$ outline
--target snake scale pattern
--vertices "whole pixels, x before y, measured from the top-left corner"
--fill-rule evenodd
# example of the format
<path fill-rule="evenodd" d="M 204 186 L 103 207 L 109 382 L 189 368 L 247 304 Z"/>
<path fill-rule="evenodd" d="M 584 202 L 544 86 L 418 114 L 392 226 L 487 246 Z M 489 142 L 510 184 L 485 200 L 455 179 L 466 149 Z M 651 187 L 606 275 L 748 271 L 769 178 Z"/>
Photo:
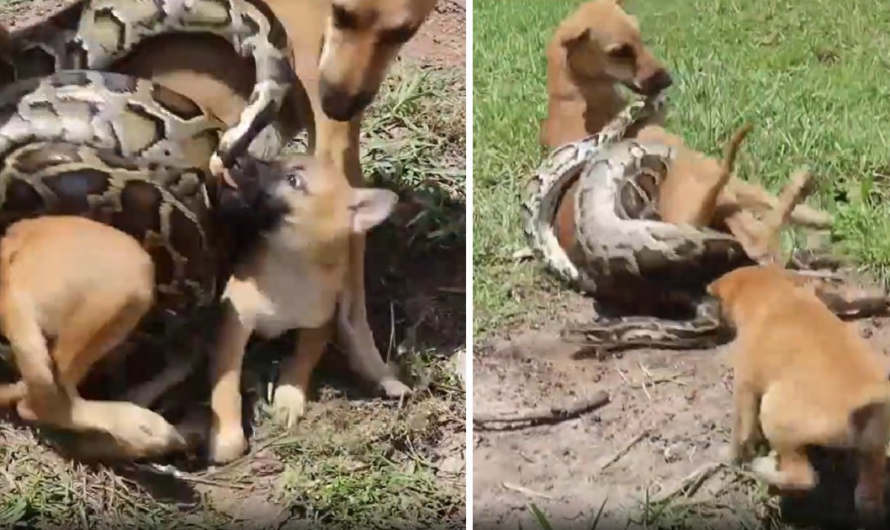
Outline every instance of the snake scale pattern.
<path fill-rule="evenodd" d="M 528 183 L 522 208 L 523 232 L 535 256 L 557 277 L 595 298 L 599 314 L 593 322 L 568 327 L 563 336 L 590 345 L 602 351 L 638 347 L 709 347 L 720 339 L 721 326 L 717 304 L 702 291 L 707 282 L 739 266 L 753 263 L 735 238 L 722 232 L 660 222 L 657 212 L 657 190 L 677 152 L 668 146 L 624 138 L 632 125 L 659 112 L 664 106 L 664 95 L 631 103 L 599 133 L 555 149 Z M 575 201 L 575 228 L 578 246 L 571 256 L 559 244 L 552 228 L 560 199 L 575 179 L 581 179 L 576 195 L 565 199 Z"/>
<path fill-rule="evenodd" d="M 159 298 L 166 309 L 177 311 L 208 304 L 216 297 L 216 245 L 210 216 L 211 200 L 216 185 L 208 178 L 208 161 L 225 126 L 186 97 L 153 83 L 120 74 L 82 70 L 69 70 L 40 79 L 21 81 L 0 89 L 0 232 L 22 218 L 58 214 L 86 216 L 111 225 L 135 237 L 155 259 Z"/>
<path fill-rule="evenodd" d="M 15 35 L 14 52 L 0 59 L 0 84 L 73 69 L 104 70 L 135 49 L 137 45 L 152 37 L 178 33 L 198 33 L 215 35 L 228 41 L 239 55 L 253 60 L 256 68 L 256 81 L 247 105 L 234 126 L 225 130 L 213 157 L 227 167 L 259 137 L 263 140 L 254 153 L 262 158 L 269 158 L 277 154 L 285 141 L 275 129 L 274 124 L 288 91 L 294 87 L 296 78 L 289 61 L 291 53 L 287 34 L 282 24 L 262 0 L 84 0 L 73 5 L 22 35 Z"/>

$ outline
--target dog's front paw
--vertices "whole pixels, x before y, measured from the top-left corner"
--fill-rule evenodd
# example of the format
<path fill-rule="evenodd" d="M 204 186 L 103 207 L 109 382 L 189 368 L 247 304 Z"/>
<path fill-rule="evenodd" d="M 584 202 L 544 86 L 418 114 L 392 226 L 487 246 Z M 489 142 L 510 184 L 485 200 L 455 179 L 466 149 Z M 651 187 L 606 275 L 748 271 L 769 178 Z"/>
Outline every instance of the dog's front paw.
<path fill-rule="evenodd" d="M 242 429 L 238 428 L 218 432 L 214 431 L 211 432 L 209 448 L 209 458 L 213 463 L 220 464 L 226 464 L 242 456 L 247 450 L 248 445 Z"/>
<path fill-rule="evenodd" d="M 412 392 L 411 388 L 410 388 L 399 380 L 392 378 L 382 379 L 380 386 L 387 398 L 401 398 L 409 396 Z"/>
<path fill-rule="evenodd" d="M 772 454 L 754 458 L 751 464 L 752 472 L 762 480 L 770 484 L 776 485 L 780 485 L 779 474 L 778 460 L 775 455 Z"/>
<path fill-rule="evenodd" d="M 293 428 L 296 424 L 298 419 L 305 415 L 307 400 L 305 392 L 297 386 L 287 385 L 280 385 L 275 390 L 272 403 L 273 412 L 273 417 L 277 423 L 289 429 Z"/>

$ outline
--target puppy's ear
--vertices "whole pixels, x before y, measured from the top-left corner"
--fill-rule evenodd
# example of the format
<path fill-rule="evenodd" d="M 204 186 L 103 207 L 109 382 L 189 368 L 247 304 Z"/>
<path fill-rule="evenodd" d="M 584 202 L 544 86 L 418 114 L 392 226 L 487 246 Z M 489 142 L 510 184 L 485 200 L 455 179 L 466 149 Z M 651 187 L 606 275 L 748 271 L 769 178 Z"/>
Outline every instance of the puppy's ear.
<path fill-rule="evenodd" d="M 398 195 L 392 191 L 373 188 L 358 188 L 353 191 L 353 200 L 349 207 L 352 214 L 351 231 L 355 233 L 364 233 L 384 221 L 392 212 L 398 200 Z"/>
<path fill-rule="evenodd" d="M 615 4 L 621 7 L 623 7 L 625 0 L 613 0 Z"/>
<path fill-rule="evenodd" d="M 571 50 L 582 44 L 586 43 L 591 38 L 591 32 L 589 27 L 580 25 L 562 29 L 561 42 L 566 49 Z"/>

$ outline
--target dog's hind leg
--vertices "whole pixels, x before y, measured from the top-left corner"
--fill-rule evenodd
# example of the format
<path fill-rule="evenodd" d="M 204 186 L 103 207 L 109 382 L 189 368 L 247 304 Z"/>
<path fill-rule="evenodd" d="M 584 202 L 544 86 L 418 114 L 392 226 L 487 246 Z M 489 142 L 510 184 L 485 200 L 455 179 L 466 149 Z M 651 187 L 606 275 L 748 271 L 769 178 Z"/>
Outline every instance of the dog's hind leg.
<path fill-rule="evenodd" d="M 727 185 L 727 190 L 734 194 L 739 207 L 756 211 L 768 211 L 777 208 L 781 201 L 758 185 L 739 179 L 733 179 Z M 793 224 L 814 229 L 826 229 L 832 226 L 832 218 L 830 214 L 803 204 L 794 206 L 789 219 Z"/>
<path fill-rule="evenodd" d="M 304 415 L 306 406 L 311 376 L 333 334 L 333 321 L 318 328 L 300 330 L 298 342 L 294 353 L 283 362 L 280 368 L 280 375 L 273 399 L 273 407 L 276 420 L 288 428 L 292 428 L 298 419 Z"/>
<path fill-rule="evenodd" d="M 53 360 L 50 355 L 45 338 L 33 310 L 34 305 L 31 299 L 26 293 L 18 292 L 10 284 L 13 278 L 4 278 L 3 292 L 0 296 L 0 325 L 11 346 L 16 365 L 22 377 L 21 383 L 8 386 L 10 404 L 17 402 L 19 414 L 26 420 L 34 417 L 55 414 L 67 410 L 70 406 L 69 398 L 63 388 L 58 385 L 54 371 Z M 5 272 L 10 272 L 9 261 L 4 259 Z"/>

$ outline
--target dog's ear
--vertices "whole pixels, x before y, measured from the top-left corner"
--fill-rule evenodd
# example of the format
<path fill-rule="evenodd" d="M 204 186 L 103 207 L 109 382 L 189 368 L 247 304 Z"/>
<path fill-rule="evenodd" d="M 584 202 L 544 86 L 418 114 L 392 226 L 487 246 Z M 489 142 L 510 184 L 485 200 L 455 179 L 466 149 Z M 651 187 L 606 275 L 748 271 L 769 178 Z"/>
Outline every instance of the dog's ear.
<path fill-rule="evenodd" d="M 621 7 L 623 7 L 625 0 L 613 0 L 615 4 Z"/>
<path fill-rule="evenodd" d="M 392 212 L 398 200 L 398 195 L 390 190 L 371 188 L 359 188 L 354 190 L 352 203 L 349 207 L 352 214 L 351 231 L 355 233 L 364 233 L 384 221 Z"/>
<path fill-rule="evenodd" d="M 571 50 L 581 44 L 585 43 L 590 39 L 591 33 L 590 28 L 582 26 L 576 26 L 578 27 L 571 28 L 565 31 L 561 40 L 562 44 L 566 49 Z"/>

